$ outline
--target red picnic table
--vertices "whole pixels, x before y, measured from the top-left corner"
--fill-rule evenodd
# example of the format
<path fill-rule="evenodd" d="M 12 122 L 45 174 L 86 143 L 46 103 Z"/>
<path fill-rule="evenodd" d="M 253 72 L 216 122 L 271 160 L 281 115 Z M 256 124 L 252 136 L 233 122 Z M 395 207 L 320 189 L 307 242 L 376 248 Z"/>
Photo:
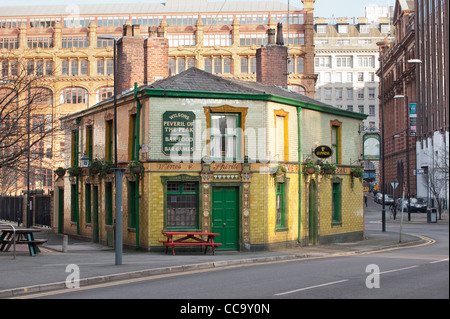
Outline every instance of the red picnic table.
<path fill-rule="evenodd" d="M 212 247 L 213 255 L 215 255 L 215 248 L 223 244 L 219 243 L 214 243 L 214 238 L 220 234 L 216 233 L 198 232 L 184 232 L 166 231 L 162 231 L 162 235 L 163 234 L 167 237 L 167 241 L 160 241 L 166 248 L 165 252 L 167 253 L 169 245 L 172 249 L 172 254 L 175 255 L 175 249 L 174 251 L 175 246 L 205 246 L 205 255 L 208 247 Z M 174 240 L 174 236 L 178 236 L 176 235 L 181 235 L 185 237 Z M 200 236 L 207 236 L 206 241 Z"/>

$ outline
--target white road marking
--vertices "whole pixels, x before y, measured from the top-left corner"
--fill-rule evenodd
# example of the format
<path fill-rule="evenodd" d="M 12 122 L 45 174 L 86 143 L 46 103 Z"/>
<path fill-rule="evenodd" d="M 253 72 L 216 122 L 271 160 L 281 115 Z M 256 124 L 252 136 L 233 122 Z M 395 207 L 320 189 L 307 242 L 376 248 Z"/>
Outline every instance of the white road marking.
<path fill-rule="evenodd" d="M 343 280 L 332 282 L 327 283 L 313 286 L 303 288 L 295 290 L 285 292 L 281 293 L 275 294 L 275 296 L 279 296 L 289 294 L 298 292 L 311 289 L 327 286 L 336 284 L 348 281 L 346 278 L 345 280 Z"/>

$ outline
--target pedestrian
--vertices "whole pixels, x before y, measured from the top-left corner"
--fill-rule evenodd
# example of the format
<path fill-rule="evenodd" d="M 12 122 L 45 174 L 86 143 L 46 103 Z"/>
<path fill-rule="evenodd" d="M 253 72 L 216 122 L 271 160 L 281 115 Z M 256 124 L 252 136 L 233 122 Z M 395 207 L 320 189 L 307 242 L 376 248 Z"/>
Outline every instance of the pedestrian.
<path fill-rule="evenodd" d="M 364 198 L 365 207 L 367 207 L 367 203 L 368 199 L 366 194 L 365 193 Z"/>

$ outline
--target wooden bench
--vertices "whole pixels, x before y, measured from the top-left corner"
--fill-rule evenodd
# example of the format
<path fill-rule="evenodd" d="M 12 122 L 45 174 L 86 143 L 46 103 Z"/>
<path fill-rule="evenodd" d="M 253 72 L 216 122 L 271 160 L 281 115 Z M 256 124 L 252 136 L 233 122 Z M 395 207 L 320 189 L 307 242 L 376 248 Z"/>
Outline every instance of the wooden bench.
<path fill-rule="evenodd" d="M 175 246 L 205 246 L 205 250 L 204 253 L 206 254 L 208 247 L 212 247 L 213 255 L 215 255 L 215 248 L 223 244 L 219 243 L 214 243 L 214 238 L 220 234 L 216 233 L 194 232 L 179 232 L 163 231 L 162 233 L 167 237 L 167 241 L 159 241 L 166 247 L 165 252 L 167 253 L 170 246 L 172 249 L 172 254 L 175 255 Z M 184 236 L 184 237 L 174 240 L 174 236 L 178 235 Z M 201 236 L 208 236 L 207 240 L 202 239 Z"/>
<path fill-rule="evenodd" d="M 48 241 L 45 239 L 35 239 L 33 233 L 41 231 L 36 229 L 22 228 L 17 228 L 15 229 L 1 229 L 0 242 L 0 251 L 7 252 L 12 245 L 28 245 L 29 252 L 31 256 L 34 256 L 40 252 L 39 245 L 43 244 Z"/>

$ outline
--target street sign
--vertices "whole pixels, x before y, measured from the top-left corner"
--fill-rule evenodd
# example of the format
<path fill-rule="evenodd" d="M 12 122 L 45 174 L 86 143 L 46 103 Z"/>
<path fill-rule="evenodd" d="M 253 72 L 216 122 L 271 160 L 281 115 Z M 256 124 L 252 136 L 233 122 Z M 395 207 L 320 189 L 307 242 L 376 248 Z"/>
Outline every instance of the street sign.
<path fill-rule="evenodd" d="M 414 172 L 414 175 L 421 175 L 425 174 L 425 173 L 424 169 L 420 169 L 412 171 Z"/>
<path fill-rule="evenodd" d="M 397 189 L 395 188 L 400 184 L 397 182 L 392 182 L 391 185 L 393 188 L 393 189 Z"/>

